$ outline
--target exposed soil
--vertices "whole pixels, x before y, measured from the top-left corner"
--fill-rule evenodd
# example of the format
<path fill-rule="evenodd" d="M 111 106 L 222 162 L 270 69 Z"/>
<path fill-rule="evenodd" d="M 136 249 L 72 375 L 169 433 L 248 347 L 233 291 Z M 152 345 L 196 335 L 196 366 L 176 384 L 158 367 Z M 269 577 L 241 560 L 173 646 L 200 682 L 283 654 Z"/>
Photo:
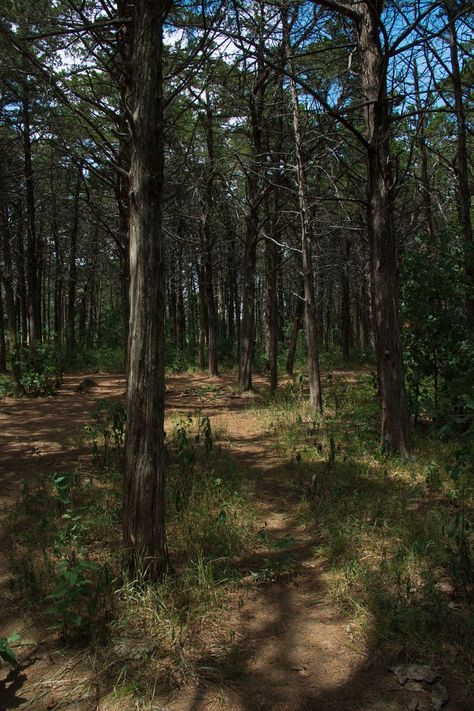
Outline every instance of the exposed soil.
<path fill-rule="evenodd" d="M 271 439 L 259 418 L 246 409 L 246 398 L 235 395 L 231 377 L 215 378 L 185 374 L 167 379 L 167 414 L 174 415 L 199 410 L 211 418 L 213 428 L 224 428 L 231 455 L 237 457 L 255 481 L 255 494 L 263 528 L 280 537 L 291 536 L 292 546 L 289 550 L 298 564 L 291 577 L 252 584 L 236 598 L 220 628 L 213 633 L 213 643 L 205 647 L 200 665 L 205 682 L 180 690 L 173 698 L 153 707 L 179 711 L 248 710 L 299 711 L 396 711 L 433 708 L 426 697 L 400 686 L 389 667 L 407 660 L 397 658 L 395 650 L 365 649 L 352 636 L 350 620 L 344 617 L 329 599 L 321 578 L 321 565 L 313 558 L 313 533 L 301 527 L 293 515 L 292 496 L 281 473 L 283 465 L 271 446 Z M 0 482 L 1 525 L 27 479 L 67 468 L 85 453 L 78 437 L 98 399 L 123 397 L 125 386 L 124 377 L 92 375 L 97 386 L 78 393 L 77 388 L 86 376 L 67 376 L 57 397 L 0 401 Z M 110 705 L 100 699 L 99 685 L 95 688 L 82 650 L 63 649 L 55 635 L 39 633 L 9 585 L 11 575 L 3 531 L 0 527 L 0 598 L 2 602 L 0 636 L 17 632 L 32 643 L 19 650 L 20 670 L 11 672 L 5 665 L 0 667 L 0 711 L 17 708 L 44 711 L 48 709 L 129 709 L 127 705 Z M 467 711 L 474 707 L 444 678 L 452 697 L 445 708 L 455 711 Z M 235 664 L 236 669 L 223 684 L 204 671 Z"/>

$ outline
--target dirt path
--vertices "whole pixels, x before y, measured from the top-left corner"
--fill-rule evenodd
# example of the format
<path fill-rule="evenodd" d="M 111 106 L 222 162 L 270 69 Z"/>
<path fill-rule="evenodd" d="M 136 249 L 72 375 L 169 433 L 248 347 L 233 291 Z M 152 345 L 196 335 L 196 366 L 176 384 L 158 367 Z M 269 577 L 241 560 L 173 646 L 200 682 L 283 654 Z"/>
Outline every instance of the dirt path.
<path fill-rule="evenodd" d="M 377 650 L 364 650 L 351 639 L 350 620 L 341 615 L 329 598 L 322 582 L 322 570 L 312 554 L 314 541 L 311 532 L 302 528 L 292 513 L 291 493 L 282 475 L 284 465 L 273 450 L 271 440 L 260 418 L 246 409 L 245 398 L 234 397 L 231 378 L 210 379 L 201 375 L 179 375 L 167 380 L 167 412 L 172 416 L 199 410 L 211 417 L 213 428 L 220 427 L 226 431 L 229 451 L 253 478 L 262 528 L 280 539 L 288 535 L 292 543 L 288 550 L 296 562 L 291 575 L 276 582 L 270 580 L 250 585 L 243 598 L 230 609 L 216 637 L 215 645 L 200 662 L 202 669 L 235 664 L 240 668 L 229 683 L 219 684 L 210 679 L 196 686 L 184 689 L 165 705 L 171 711 L 257 710 L 288 711 L 403 711 L 422 707 L 413 706 L 413 693 L 401 689 L 388 668 L 395 660 L 377 656 Z M 79 394 L 75 389 L 84 376 L 69 376 L 57 397 L 34 400 L 0 400 L 0 498 L 2 519 L 18 495 L 23 481 L 38 474 L 66 468 L 81 455 L 81 447 L 76 435 L 87 422 L 96 399 L 120 397 L 125 389 L 123 377 L 93 375 L 98 387 L 86 394 Z M 31 702 L 33 690 L 59 665 L 72 670 L 74 666 L 74 653 L 61 651 L 52 640 L 31 648 L 26 667 L 16 676 L 3 666 L 0 670 L 0 709 L 21 708 L 42 711 L 59 708 L 108 710 L 99 700 L 88 698 L 68 705 L 60 690 L 55 689 L 40 702 Z M 11 575 L 3 544 L 0 550 L 0 598 L 2 602 L 1 635 L 18 631 L 37 642 L 30 621 L 11 591 L 8 582 Z M 449 710 L 468 711 L 468 706 L 448 705 Z"/>

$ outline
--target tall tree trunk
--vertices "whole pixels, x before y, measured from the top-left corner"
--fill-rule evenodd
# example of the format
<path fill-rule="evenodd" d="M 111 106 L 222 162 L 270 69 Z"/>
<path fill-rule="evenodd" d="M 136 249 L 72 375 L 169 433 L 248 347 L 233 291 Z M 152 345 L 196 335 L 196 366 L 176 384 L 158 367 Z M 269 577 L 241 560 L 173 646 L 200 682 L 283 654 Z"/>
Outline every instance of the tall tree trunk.
<path fill-rule="evenodd" d="M 333 288 L 332 279 L 328 274 L 326 276 L 324 288 L 323 313 L 323 339 L 322 337 L 324 351 L 329 352 L 331 343 L 332 309 L 332 304 Z"/>
<path fill-rule="evenodd" d="M 178 246 L 177 275 L 177 333 L 178 347 L 181 352 L 184 352 L 186 345 L 186 320 L 183 291 L 183 278 L 182 237 L 183 239 L 182 231 L 181 220 L 178 228 L 179 242 Z"/>
<path fill-rule="evenodd" d="M 272 211 L 269 215 L 269 221 L 271 232 L 271 239 L 267 239 L 265 247 L 266 277 L 266 320 L 267 348 L 270 388 L 272 395 L 276 392 L 278 385 L 278 264 L 278 246 L 276 242 L 279 235 L 279 228 L 278 223 L 280 216 L 280 190 L 277 184 L 273 191 L 273 200 Z M 267 200 L 267 210 L 270 211 L 271 201 Z"/>
<path fill-rule="evenodd" d="M 25 270 L 25 254 L 23 234 L 23 215 L 21 198 L 19 198 L 16 205 L 17 224 L 16 237 L 16 270 L 18 281 L 18 292 L 19 306 L 18 313 L 20 321 L 18 332 L 21 336 L 21 343 L 26 345 L 28 337 L 28 305 Z"/>
<path fill-rule="evenodd" d="M 1 223 L 0 230 L 0 252 L 2 253 L 4 265 L 3 274 L 3 280 L 5 288 L 5 296 L 7 316 L 9 344 L 12 362 L 12 372 L 17 388 L 20 388 L 21 375 L 18 332 L 17 327 L 17 314 L 13 280 L 13 268 L 11 252 L 10 239 L 7 227 L 7 219 L 5 214 L 2 209 L 0 216 Z"/>
<path fill-rule="evenodd" d="M 311 242 L 309 231 L 309 210 L 307 200 L 307 190 L 302 149 L 302 136 L 299 112 L 298 98 L 295 79 L 291 78 L 290 83 L 291 102 L 295 147 L 296 173 L 298 193 L 300 225 L 302 256 L 302 268 L 305 299 L 305 328 L 308 364 L 308 375 L 310 395 L 310 406 L 314 414 L 322 412 L 323 408 L 319 364 L 318 341 L 318 333 L 316 317 L 316 310 Z M 282 17 L 285 36 L 286 60 L 293 76 L 290 41 L 288 24 L 286 15 L 282 11 Z"/>
<path fill-rule="evenodd" d="M 1 281 L 0 284 L 0 373 L 5 372 L 7 367 L 7 353 L 4 322 L 5 316 L 3 295 Z"/>
<path fill-rule="evenodd" d="M 435 235 L 431 195 L 431 189 L 428 166 L 429 165 L 428 150 L 425 127 L 426 116 L 421 103 L 421 97 L 419 83 L 419 77 L 417 64 L 415 60 L 414 65 L 414 78 L 415 98 L 418 115 L 418 123 L 417 132 L 420 151 L 420 174 L 421 202 L 424 220 L 430 244 L 434 247 Z"/>
<path fill-rule="evenodd" d="M 7 317 L 7 324 L 9 344 L 12 366 L 12 373 L 17 389 L 21 391 L 21 373 L 19 353 L 19 344 L 17 322 L 18 322 L 14 288 L 13 266 L 7 213 L 5 208 L 1 205 L 0 210 L 0 257 L 3 261 L 3 265 L 2 276 L 5 289 L 5 302 Z M 0 157 L 0 193 L 5 196 L 5 182 L 6 166 L 4 163 L 3 154 Z M 2 315 L 2 325 L 3 323 L 3 313 Z"/>
<path fill-rule="evenodd" d="M 241 317 L 237 321 L 237 325 L 240 330 L 239 349 L 239 370 L 238 383 L 241 390 L 252 390 L 252 373 L 255 345 L 255 274 L 257 254 L 257 246 L 260 230 L 259 220 L 261 203 L 265 195 L 265 187 L 263 183 L 263 172 L 265 168 L 262 154 L 263 140 L 262 141 L 266 84 L 268 79 L 264 61 L 264 33 L 265 19 L 262 5 L 255 5 L 255 21 L 258 26 L 256 37 L 257 54 L 255 72 L 249 98 L 250 147 L 251 153 L 246 180 L 248 210 L 246 220 L 242 273 L 242 302 Z"/>
<path fill-rule="evenodd" d="M 163 109 L 163 24 L 172 2 L 160 0 L 134 0 L 134 45 L 129 104 L 132 110 L 129 117 L 131 141 L 130 200 L 130 304 L 126 457 L 123 516 L 124 541 L 134 570 L 140 569 L 154 580 L 164 574 L 168 566 L 165 520 L 164 394 L 164 366 L 165 272 L 162 221 L 164 172 Z"/>
<path fill-rule="evenodd" d="M 305 301 L 304 292 L 304 286 L 301 287 L 299 297 L 296 298 L 293 322 L 289 343 L 286 366 L 287 374 L 293 377 L 299 333 L 302 327 L 303 323 Z"/>
<path fill-rule="evenodd" d="M 210 376 L 218 375 L 217 342 L 217 333 L 218 329 L 216 305 L 214 290 L 213 253 L 215 240 L 212 226 L 214 198 L 214 175 L 215 167 L 214 162 L 215 148 L 212 112 L 208 92 L 206 92 L 205 123 L 206 142 L 208 157 L 205 191 L 202 214 L 203 263 L 207 318 L 208 368 Z"/>
<path fill-rule="evenodd" d="M 341 266 L 341 335 L 342 356 L 344 360 L 348 361 L 350 357 L 351 335 L 352 330 L 351 325 L 350 300 L 349 271 L 349 264 L 351 243 L 349 238 L 346 237 L 344 253 L 342 257 L 343 262 Z"/>
<path fill-rule="evenodd" d="M 405 455 L 408 449 L 407 414 L 405 393 L 403 360 L 398 310 L 397 243 L 393 227 L 393 182 L 390 149 L 390 123 L 386 84 L 386 59 L 383 54 L 379 35 L 382 7 L 363 0 L 357 7 L 358 17 L 357 32 L 361 63 L 361 85 L 366 104 L 364 112 L 367 146 L 367 201 L 368 209 L 367 220 L 371 258 L 371 271 L 373 294 L 373 311 L 381 409 L 381 436 L 383 448 L 387 453 Z"/>
<path fill-rule="evenodd" d="M 70 239 L 69 262 L 68 287 L 67 331 L 67 348 L 70 354 L 74 352 L 76 345 L 75 320 L 76 316 L 76 307 L 77 269 L 76 265 L 77 251 L 77 243 L 79 226 L 80 206 L 80 195 L 82 180 L 82 162 L 78 168 L 78 172 L 75 186 L 73 216 Z"/>
<path fill-rule="evenodd" d="M 252 389 L 252 371 L 254 352 L 255 326 L 255 275 L 257 244 L 259 227 L 258 222 L 258 199 L 254 192 L 251 200 L 250 213 L 247 217 L 246 224 L 246 235 L 242 269 L 242 315 L 240 327 L 240 345 L 239 376 L 238 380 L 239 386 L 244 391 Z"/>
<path fill-rule="evenodd" d="M 27 275 L 28 317 L 30 342 L 32 346 L 41 341 L 42 334 L 41 313 L 41 247 L 36 227 L 36 213 L 34 187 L 34 178 L 32 164 L 30 115 L 30 107 L 28 89 L 25 79 L 22 101 L 23 137 L 24 159 L 24 168 L 27 215 Z"/>
<path fill-rule="evenodd" d="M 457 146 L 456 161 L 457 207 L 464 245 L 464 264 L 466 283 L 465 310 L 471 324 L 474 328 L 474 246 L 471 216 L 471 196 L 469 178 L 466 113 L 463 100 L 461 72 L 459 63 L 457 34 L 455 21 L 458 5 L 452 1 L 445 3 L 449 21 L 449 31 L 452 80 L 455 103 L 455 108 L 457 132 Z"/>
<path fill-rule="evenodd" d="M 199 368 L 203 371 L 205 368 L 205 358 L 206 340 L 208 335 L 207 320 L 207 306 L 205 280 L 205 274 L 203 266 L 201 264 L 198 266 L 199 274 L 198 282 L 199 286 L 199 363 Z"/>

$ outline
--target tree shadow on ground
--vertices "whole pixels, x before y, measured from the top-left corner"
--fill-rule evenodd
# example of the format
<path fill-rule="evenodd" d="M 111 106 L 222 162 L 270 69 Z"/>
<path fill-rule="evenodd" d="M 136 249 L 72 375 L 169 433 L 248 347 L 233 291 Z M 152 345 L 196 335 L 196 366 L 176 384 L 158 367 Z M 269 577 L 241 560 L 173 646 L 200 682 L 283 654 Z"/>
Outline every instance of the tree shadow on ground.
<path fill-rule="evenodd" d="M 370 633 L 365 644 L 351 637 L 351 616 L 338 611 L 323 581 L 325 566 L 315 554 L 329 525 L 337 528 L 338 534 L 332 538 L 331 554 L 351 562 L 351 546 L 356 549 L 358 542 L 350 536 L 363 535 L 370 529 L 379 529 L 381 541 L 388 525 L 397 526 L 400 550 L 413 551 L 427 567 L 433 564 L 431 531 L 425 506 L 420 506 L 420 493 L 410 482 L 387 476 L 383 469 L 346 461 L 331 467 L 324 461 L 304 464 L 303 473 L 293 464 L 272 462 L 272 453 L 263 467 L 261 460 L 268 438 L 264 435 L 252 435 L 245 442 L 245 448 L 228 454 L 255 484 L 257 495 L 277 518 L 267 530 L 269 542 L 291 541 L 284 549 L 271 548 L 233 562 L 243 576 L 254 575 L 247 590 L 248 600 L 241 608 L 229 615 L 221 630 L 221 641 L 195 663 L 200 681 L 193 696 L 181 708 L 194 711 L 217 708 L 219 694 L 225 694 L 227 708 L 284 711 L 406 711 L 409 707 L 435 709 L 429 689 L 421 693 L 399 684 L 390 667 L 415 661 L 432 664 L 451 695 L 447 708 L 453 711 L 470 711 L 474 706 L 473 689 L 465 686 L 465 676 L 457 671 L 456 664 L 442 656 L 443 631 L 450 625 L 458 625 L 461 645 L 463 616 L 457 616 L 439 593 L 430 597 L 423 587 L 412 596 L 395 587 L 384 562 L 367 569 L 364 582 L 374 591 L 364 599 L 371 620 Z M 317 499 L 313 504 L 314 524 L 302 529 L 300 514 L 295 508 L 303 487 L 308 487 L 314 476 L 318 483 Z M 416 658 L 412 641 L 407 637 L 413 633 L 433 640 L 432 653 L 427 642 L 422 653 L 430 657 Z M 296 482 L 287 480 L 292 472 Z"/>

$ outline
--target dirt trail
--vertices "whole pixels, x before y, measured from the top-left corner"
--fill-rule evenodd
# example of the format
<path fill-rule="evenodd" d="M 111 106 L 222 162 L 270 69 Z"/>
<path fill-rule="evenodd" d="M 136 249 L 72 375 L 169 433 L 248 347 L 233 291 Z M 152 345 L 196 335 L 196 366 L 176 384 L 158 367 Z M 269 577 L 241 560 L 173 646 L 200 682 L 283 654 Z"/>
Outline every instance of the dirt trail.
<path fill-rule="evenodd" d="M 406 711 L 414 695 L 401 689 L 388 669 L 392 660 L 371 658 L 375 650 L 364 651 L 351 638 L 350 620 L 342 616 L 328 597 L 321 579 L 321 569 L 312 554 L 313 534 L 301 527 L 292 514 L 291 495 L 280 473 L 284 465 L 273 450 L 271 440 L 260 418 L 246 409 L 245 398 L 234 397 L 231 378 L 210 379 L 203 375 L 178 375 L 167 380 L 167 411 L 169 417 L 199 410 L 211 417 L 212 426 L 226 429 L 229 451 L 254 478 L 262 529 L 266 529 L 270 536 L 291 537 L 292 545 L 288 550 L 297 562 L 296 573 L 277 582 L 267 581 L 251 585 L 228 611 L 213 645 L 200 660 L 201 669 L 239 666 L 226 683 L 218 683 L 211 678 L 197 686 L 183 689 L 163 707 L 172 711 L 250 711 L 254 710 L 293 711 Z M 0 400 L 0 499 L 2 520 L 18 495 L 22 482 L 35 475 L 69 467 L 82 452 L 76 435 L 87 422 L 96 399 L 120 397 L 124 391 L 124 377 L 92 375 L 98 387 L 82 395 L 75 390 L 85 376 L 68 376 L 57 397 L 32 400 Z M 5 666 L 0 668 L 0 709 L 21 708 L 42 711 L 61 708 L 108 711 L 108 707 L 92 697 L 69 704 L 60 686 L 33 703 L 42 678 L 49 677 L 60 664 L 74 672 L 75 652 L 60 650 L 52 638 L 20 655 L 26 664 L 19 674 L 9 673 Z M 0 597 L 2 604 L 0 635 L 20 630 L 23 636 L 36 639 L 30 621 L 11 591 L 8 582 L 11 575 L 3 544 L 0 550 Z M 468 707 L 450 705 L 449 709 L 460 711 Z"/>

